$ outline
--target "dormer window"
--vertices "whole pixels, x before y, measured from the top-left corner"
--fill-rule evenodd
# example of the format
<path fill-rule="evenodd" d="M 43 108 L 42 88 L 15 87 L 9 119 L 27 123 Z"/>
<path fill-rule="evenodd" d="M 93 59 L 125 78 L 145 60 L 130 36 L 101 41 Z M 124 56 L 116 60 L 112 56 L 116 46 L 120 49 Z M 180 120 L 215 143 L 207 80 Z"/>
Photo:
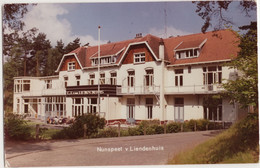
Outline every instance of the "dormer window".
<path fill-rule="evenodd" d="M 189 58 L 198 57 L 199 55 L 199 50 L 197 47 L 196 49 L 192 49 L 179 51 L 176 51 L 176 59 L 182 59 Z"/>
<path fill-rule="evenodd" d="M 145 61 L 145 53 L 135 53 L 134 56 L 134 63 L 144 63 Z"/>
<path fill-rule="evenodd" d="M 75 62 L 69 62 L 68 65 L 68 70 L 70 71 L 71 70 L 75 70 Z"/>
<path fill-rule="evenodd" d="M 200 53 L 201 50 L 205 43 L 206 43 L 207 39 L 197 39 L 199 40 L 189 41 L 183 41 L 178 44 L 175 48 L 174 51 L 175 51 L 175 55 L 176 59 L 181 59 L 192 58 L 199 57 Z"/>
<path fill-rule="evenodd" d="M 102 56 L 100 59 L 100 65 L 106 65 L 115 63 L 117 59 L 117 56 L 104 56 L 106 57 Z M 92 58 L 92 66 L 97 66 L 98 64 L 98 58 Z"/>

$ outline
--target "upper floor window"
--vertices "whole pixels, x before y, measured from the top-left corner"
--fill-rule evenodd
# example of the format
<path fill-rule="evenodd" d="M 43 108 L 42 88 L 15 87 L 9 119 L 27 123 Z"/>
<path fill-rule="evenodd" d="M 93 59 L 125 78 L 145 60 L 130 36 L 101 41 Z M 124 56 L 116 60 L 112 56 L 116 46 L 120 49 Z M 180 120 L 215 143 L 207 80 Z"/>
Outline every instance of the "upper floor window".
<path fill-rule="evenodd" d="M 117 77 L 117 73 L 115 72 L 111 72 L 110 75 L 111 75 L 110 80 L 110 84 L 112 85 L 116 85 L 117 81 L 116 83 L 117 79 L 116 81 Z"/>
<path fill-rule="evenodd" d="M 183 69 L 175 69 L 175 86 L 183 86 Z"/>
<path fill-rule="evenodd" d="M 182 59 L 189 58 L 198 57 L 199 55 L 199 49 L 190 49 L 186 50 L 176 51 L 176 59 Z"/>
<path fill-rule="evenodd" d="M 45 80 L 45 83 L 46 89 L 52 89 L 52 80 Z"/>
<path fill-rule="evenodd" d="M 80 75 L 77 75 L 75 76 L 77 85 L 78 87 L 80 84 Z"/>
<path fill-rule="evenodd" d="M 96 74 L 91 74 L 90 73 L 89 78 L 88 84 L 90 85 L 94 85 L 95 75 Z"/>
<path fill-rule="evenodd" d="M 208 67 L 203 67 L 203 85 L 209 85 L 217 83 L 222 83 L 222 66 L 210 66 Z"/>
<path fill-rule="evenodd" d="M 134 63 L 144 63 L 145 61 L 145 53 L 135 53 L 134 56 Z"/>
<path fill-rule="evenodd" d="M 135 71 L 133 70 L 129 70 L 128 73 L 127 82 L 128 86 L 133 87 L 135 82 Z"/>
<path fill-rule="evenodd" d="M 100 76 L 100 84 L 105 84 L 105 73 L 101 73 Z"/>
<path fill-rule="evenodd" d="M 69 76 L 64 76 L 64 83 L 65 89 L 67 87 L 68 77 Z"/>
<path fill-rule="evenodd" d="M 100 65 L 103 65 L 115 63 L 117 59 L 117 56 L 109 56 L 105 57 L 101 57 L 100 60 Z M 91 62 L 92 64 L 92 66 L 97 66 L 98 64 L 98 58 L 93 58 Z"/>
<path fill-rule="evenodd" d="M 68 70 L 75 70 L 75 62 L 69 62 L 68 65 Z"/>
<path fill-rule="evenodd" d="M 154 73 L 153 69 L 148 69 L 146 70 L 145 81 L 145 86 L 153 86 L 154 78 Z"/>
<path fill-rule="evenodd" d="M 14 83 L 14 92 L 17 93 L 25 91 L 30 91 L 30 80 L 15 80 Z"/>

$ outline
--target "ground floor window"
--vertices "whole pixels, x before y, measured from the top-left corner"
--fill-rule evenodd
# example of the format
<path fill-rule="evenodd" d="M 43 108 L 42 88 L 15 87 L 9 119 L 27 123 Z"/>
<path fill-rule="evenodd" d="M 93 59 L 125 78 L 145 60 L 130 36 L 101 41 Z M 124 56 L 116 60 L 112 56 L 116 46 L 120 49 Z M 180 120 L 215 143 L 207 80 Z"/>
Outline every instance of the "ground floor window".
<path fill-rule="evenodd" d="M 184 98 L 175 98 L 174 101 L 174 120 L 177 122 L 183 122 L 184 120 Z"/>
<path fill-rule="evenodd" d="M 222 111 L 222 105 L 217 106 L 219 107 L 204 107 L 204 119 L 206 119 L 216 121 L 222 121 L 223 112 Z"/>
<path fill-rule="evenodd" d="M 97 112 L 97 98 L 87 98 L 86 105 L 87 109 L 87 113 L 94 114 L 98 113 Z"/>
<path fill-rule="evenodd" d="M 134 119 L 135 115 L 134 116 L 135 108 L 135 99 L 133 98 L 127 98 L 127 119 Z"/>
<path fill-rule="evenodd" d="M 84 103 L 83 98 L 72 98 L 72 116 L 75 117 L 82 115 L 83 115 L 84 111 Z"/>
<path fill-rule="evenodd" d="M 152 119 L 153 117 L 153 98 L 146 98 L 146 107 L 147 115 L 147 119 Z"/>
<path fill-rule="evenodd" d="M 65 96 L 54 96 L 52 97 L 45 97 L 45 112 L 49 115 L 53 117 L 57 116 L 58 117 L 65 117 L 66 115 L 66 100 Z"/>

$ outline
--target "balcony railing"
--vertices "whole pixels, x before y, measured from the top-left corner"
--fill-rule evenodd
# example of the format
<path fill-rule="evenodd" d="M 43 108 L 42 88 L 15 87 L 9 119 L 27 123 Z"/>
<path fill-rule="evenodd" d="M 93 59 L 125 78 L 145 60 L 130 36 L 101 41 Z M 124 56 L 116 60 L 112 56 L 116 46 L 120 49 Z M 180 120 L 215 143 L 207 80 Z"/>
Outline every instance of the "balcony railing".
<path fill-rule="evenodd" d="M 159 94 L 160 92 L 160 86 L 156 86 L 154 85 L 152 86 L 132 86 L 134 87 L 126 86 L 118 86 L 117 89 L 117 95 L 127 95 L 131 94 L 135 95 L 140 94 Z"/>
<path fill-rule="evenodd" d="M 195 94 L 212 93 L 216 93 L 220 92 L 224 90 L 221 86 L 222 85 L 216 84 L 211 84 L 207 85 L 195 85 L 177 86 L 168 86 L 164 88 L 165 94 Z"/>

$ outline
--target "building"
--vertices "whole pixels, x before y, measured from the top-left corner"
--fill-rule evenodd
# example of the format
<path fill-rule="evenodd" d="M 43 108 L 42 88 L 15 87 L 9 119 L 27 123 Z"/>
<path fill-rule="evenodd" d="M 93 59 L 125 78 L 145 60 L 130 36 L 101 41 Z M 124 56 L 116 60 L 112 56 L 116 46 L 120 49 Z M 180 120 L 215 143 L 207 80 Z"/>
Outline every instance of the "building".
<path fill-rule="evenodd" d="M 86 113 L 99 114 L 104 117 L 110 122 L 118 121 L 131 123 L 140 120 L 158 119 L 162 122 L 167 121 L 180 121 L 205 118 L 209 120 L 235 122 L 243 112 L 239 110 L 237 103 L 232 103 L 227 99 L 219 99 L 217 104 L 214 107 L 205 105 L 211 95 L 215 95 L 223 91 L 221 84 L 225 82 L 225 79 L 236 79 L 237 74 L 237 70 L 223 65 L 236 57 L 239 50 L 238 45 L 238 39 L 234 32 L 227 30 L 220 30 L 222 31 L 202 33 L 163 39 L 149 34 L 143 37 L 140 33 L 133 39 L 100 45 L 100 73 L 98 73 L 98 46 L 82 46 L 69 53 L 64 55 L 56 71 L 58 76 L 34 77 L 14 77 L 14 99 L 13 108 L 14 112 L 21 114 L 28 113 L 43 120 L 48 116 L 67 117 L 74 117 Z M 100 96 L 100 112 L 98 105 L 98 93 Z M 98 79 L 100 83 L 98 90 Z"/>

